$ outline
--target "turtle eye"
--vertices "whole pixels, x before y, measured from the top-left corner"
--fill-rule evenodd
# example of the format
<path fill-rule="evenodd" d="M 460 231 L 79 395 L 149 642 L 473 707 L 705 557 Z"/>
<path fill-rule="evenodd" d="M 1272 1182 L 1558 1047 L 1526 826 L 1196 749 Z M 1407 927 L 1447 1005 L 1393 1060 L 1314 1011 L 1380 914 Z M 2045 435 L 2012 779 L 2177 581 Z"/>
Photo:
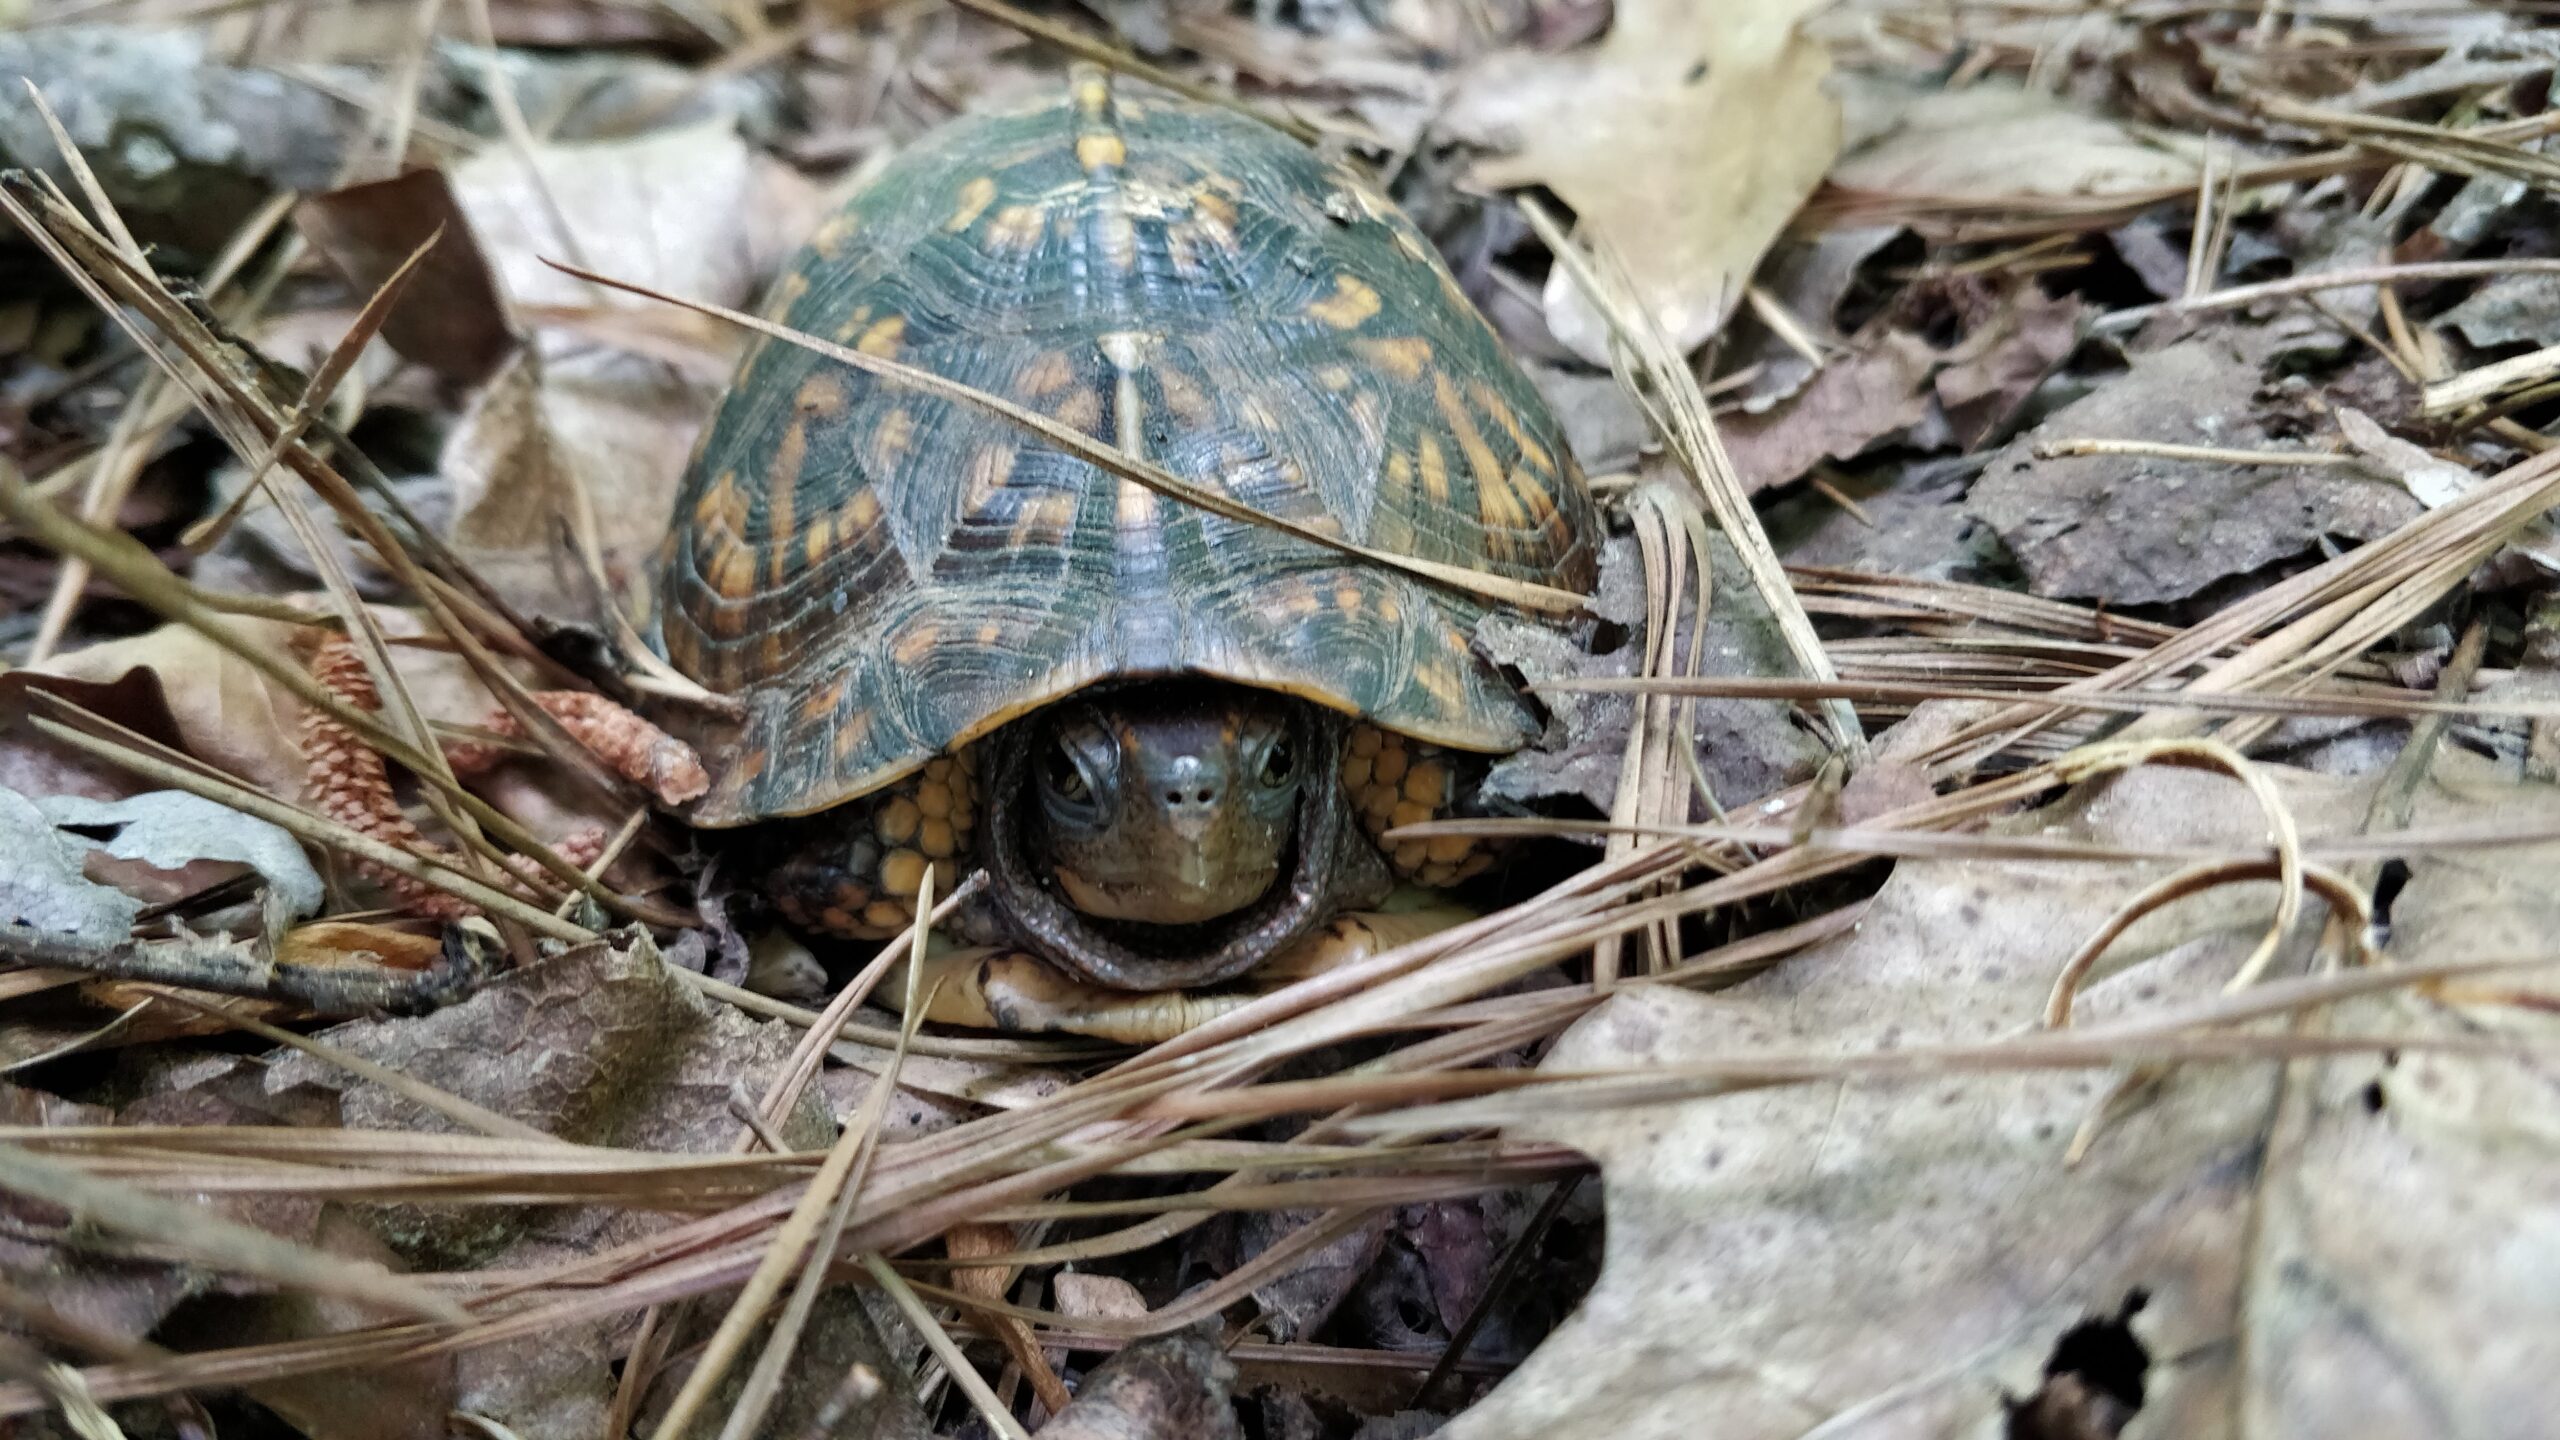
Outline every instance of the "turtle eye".
<path fill-rule="evenodd" d="M 1049 751 L 1044 774 L 1045 783 L 1053 796 L 1073 804 L 1088 804 L 1092 797 L 1090 786 L 1075 756 L 1070 742 L 1063 739 Z"/>
<path fill-rule="evenodd" d="M 1264 787 L 1275 789 L 1284 787 L 1293 781 L 1295 770 L 1292 749 L 1286 737 L 1274 741 L 1264 753 L 1258 777 Z"/>

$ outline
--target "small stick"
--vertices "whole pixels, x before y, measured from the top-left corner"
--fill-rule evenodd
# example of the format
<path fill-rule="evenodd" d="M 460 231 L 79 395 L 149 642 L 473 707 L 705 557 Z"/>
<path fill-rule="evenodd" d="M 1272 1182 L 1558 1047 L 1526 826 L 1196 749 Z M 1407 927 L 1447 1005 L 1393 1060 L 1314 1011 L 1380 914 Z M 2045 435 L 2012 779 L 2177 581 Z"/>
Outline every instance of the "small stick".
<path fill-rule="evenodd" d="M 2133 456 L 2241 465 L 2278 466 L 2351 466 L 2361 463 L 2361 457 L 2341 452 L 2254 450 L 2125 439 L 2095 438 L 2070 438 L 2039 443 L 2032 451 L 2037 459 L 2050 459 L 2110 455 Z"/>
<path fill-rule="evenodd" d="M 0 953 L 23 963 L 74 969 L 105 977 L 284 1003 L 329 1017 L 424 1014 L 465 997 L 477 987 L 485 973 L 485 962 L 458 926 L 449 929 L 435 965 L 416 971 L 376 965 L 282 965 L 253 951 L 246 940 L 192 937 L 155 941 L 130 940 L 100 949 L 22 927 L 0 928 Z"/>

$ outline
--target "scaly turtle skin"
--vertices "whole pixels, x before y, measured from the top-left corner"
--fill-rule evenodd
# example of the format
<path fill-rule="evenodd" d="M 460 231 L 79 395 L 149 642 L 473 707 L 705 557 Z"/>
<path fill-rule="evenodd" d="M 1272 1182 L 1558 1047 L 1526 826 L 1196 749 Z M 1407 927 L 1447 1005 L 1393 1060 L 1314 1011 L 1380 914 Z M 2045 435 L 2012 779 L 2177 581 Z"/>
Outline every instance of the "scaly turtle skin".
<path fill-rule="evenodd" d="M 783 341 L 756 342 L 691 462 L 665 555 L 658 633 L 674 666 L 745 705 L 742 740 L 694 819 L 711 827 L 789 821 L 769 885 L 789 918 L 848 937 L 896 933 L 929 866 L 944 889 L 976 865 L 993 880 L 976 932 L 1030 950 L 1087 982 L 1130 991 L 1201 984 L 1237 975 L 1385 892 L 1387 873 L 1445 886 L 1485 860 L 1456 840 L 1376 848 L 1386 828 L 1462 808 L 1482 763 L 1536 733 L 1529 707 L 1468 642 L 1483 605 L 1457 592 L 1252 523 L 1211 516 L 1052 449 L 998 417 L 884 381 Z M 955 122 L 909 150 L 821 228 L 779 283 L 767 314 L 798 330 L 923 368 L 1033 408 L 1244 504 L 1376 548 L 1587 593 L 1594 579 L 1599 521 L 1553 417 L 1412 224 L 1357 175 L 1247 118 L 1084 68 L 1050 104 Z"/>

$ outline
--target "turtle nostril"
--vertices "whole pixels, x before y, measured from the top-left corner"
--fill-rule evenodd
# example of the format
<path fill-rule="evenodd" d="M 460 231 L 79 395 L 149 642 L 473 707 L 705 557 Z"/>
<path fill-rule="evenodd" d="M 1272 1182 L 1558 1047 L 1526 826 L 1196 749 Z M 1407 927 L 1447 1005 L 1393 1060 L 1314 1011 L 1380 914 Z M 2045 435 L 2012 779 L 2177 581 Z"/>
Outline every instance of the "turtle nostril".
<path fill-rule="evenodd" d="M 1214 787 L 1202 786 L 1189 791 L 1178 788 L 1169 790 L 1164 794 L 1167 804 L 1173 806 L 1208 806 L 1216 803 L 1218 792 Z"/>

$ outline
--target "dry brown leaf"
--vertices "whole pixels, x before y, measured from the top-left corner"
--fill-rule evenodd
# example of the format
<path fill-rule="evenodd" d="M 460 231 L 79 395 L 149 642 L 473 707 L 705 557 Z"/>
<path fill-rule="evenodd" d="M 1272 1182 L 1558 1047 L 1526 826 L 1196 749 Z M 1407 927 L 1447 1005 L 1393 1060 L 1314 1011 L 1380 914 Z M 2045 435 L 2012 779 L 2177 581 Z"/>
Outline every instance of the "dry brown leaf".
<path fill-rule="evenodd" d="M 2492 1034 L 2538 1048 L 2535 1064 L 2431 1054 L 2186 1067 L 2106 1127 L 2076 1169 L 2063 1151 L 2113 1077 L 2097 1071 L 1954 1074 L 1753 1091 L 1666 1107 L 1574 1115 L 1525 1129 L 1592 1153 L 1607 1177 L 1608 1257 L 1581 1311 L 1486 1401 L 1444 1432 L 1452 1440 L 1572 1433 L 1636 1440 L 1693 1436 L 1707 1413 L 1719 1437 L 2001 1434 L 2005 1405 L 2039 1391 L 2064 1337 L 2085 1326 L 2133 1343 L 2139 1434 L 2198 1436 L 2531 1435 L 2548 1411 L 2530 1396 L 2560 1362 L 2560 1332 L 2538 1322 L 2560 1250 L 2560 1147 L 2550 1117 L 2553 980 L 2537 973 L 2533 993 L 2374 1000 L 2337 1029 Z M 1648 987 L 1622 994 L 1566 1036 L 1546 1063 L 1561 1069 L 1733 1058 L 1739 1051 L 1875 1050 L 2000 1040 L 2032 1029 L 2066 952 L 2169 865 L 1949 861 L 1902 863 L 1855 932 L 1715 996 Z M 2264 928 L 2274 887 L 2252 883 L 2185 900 L 2119 939 L 2077 1011 L 2084 1025 L 2209 998 Z M 2412 963 L 2549 948 L 2548 849 L 2417 858 L 2393 952 Z M 2263 846 L 2265 821 L 2234 782 L 2191 772 L 2142 771 L 2012 824 L 2026 834 L 2139 846 Z M 2560 819 L 2560 790 L 2512 784 L 2456 756 L 2429 786 L 2417 823 Z M 2359 829 L 2372 784 L 2273 771 L 2307 834 Z M 2515 927 L 2494 935 L 2454 925 L 2493 910 Z"/>
<path fill-rule="evenodd" d="M 1545 185 L 1573 207 L 1581 223 L 1618 253 L 1666 332 L 1686 349 L 1711 335 L 1736 302 L 1762 256 L 1832 164 L 1842 135 L 1838 104 L 1822 88 L 1830 64 L 1823 47 L 1797 33 L 1800 20 L 1822 7 L 1818 0 L 1622 0 L 1605 40 L 1561 56 L 1514 50 L 1488 58 L 1468 77 L 1440 125 L 1445 132 L 1513 153 L 1478 166 L 1477 179 L 1494 186 Z M 1560 266 L 1545 292 L 1549 321 L 1558 338 L 1588 359 L 1606 364 L 1609 332 Z"/>
<path fill-rule="evenodd" d="M 491 270 L 444 171 L 419 169 L 385 180 L 339 188 L 304 200 L 295 212 L 298 227 L 333 261 L 359 294 L 369 295 L 401 271 L 432 236 L 436 243 L 419 264 L 414 285 L 388 313 L 380 333 L 385 344 L 460 385 L 484 382 L 518 343 Z"/>

